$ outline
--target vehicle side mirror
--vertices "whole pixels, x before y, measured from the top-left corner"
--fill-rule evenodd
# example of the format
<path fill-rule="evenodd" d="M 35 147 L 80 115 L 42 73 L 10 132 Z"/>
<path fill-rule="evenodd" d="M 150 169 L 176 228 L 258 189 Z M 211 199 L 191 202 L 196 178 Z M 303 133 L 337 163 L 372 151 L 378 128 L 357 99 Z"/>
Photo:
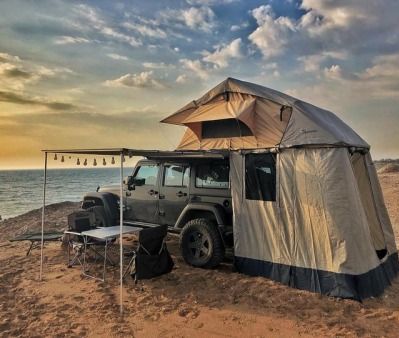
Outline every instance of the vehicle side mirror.
<path fill-rule="evenodd" d="M 145 184 L 145 179 L 143 178 L 134 178 L 132 177 L 130 185 L 133 186 L 141 186 Z"/>
<path fill-rule="evenodd" d="M 127 186 L 127 190 L 134 190 L 134 185 L 132 184 L 133 178 L 133 176 L 128 176 L 123 180 L 123 184 Z"/>

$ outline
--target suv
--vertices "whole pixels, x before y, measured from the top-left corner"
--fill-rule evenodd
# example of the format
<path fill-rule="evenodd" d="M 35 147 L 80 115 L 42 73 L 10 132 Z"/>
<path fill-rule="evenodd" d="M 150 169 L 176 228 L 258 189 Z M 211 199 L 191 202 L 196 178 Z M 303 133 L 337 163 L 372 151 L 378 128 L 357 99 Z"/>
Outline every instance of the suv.
<path fill-rule="evenodd" d="M 136 226 L 149 227 L 164 224 L 168 225 L 169 231 L 181 234 L 179 243 L 182 256 L 187 263 L 194 266 L 208 268 L 216 266 L 223 260 L 226 249 L 231 249 L 233 245 L 231 197 L 229 179 L 229 163 L 228 158 L 216 159 L 211 158 L 195 159 L 177 158 L 170 159 L 147 159 L 139 161 L 133 171 L 132 175 L 127 177 L 124 182 L 124 223 Z M 110 186 L 101 188 L 95 193 L 85 194 L 82 207 L 95 209 L 97 216 L 105 227 L 116 223 L 119 215 L 119 186 Z"/>

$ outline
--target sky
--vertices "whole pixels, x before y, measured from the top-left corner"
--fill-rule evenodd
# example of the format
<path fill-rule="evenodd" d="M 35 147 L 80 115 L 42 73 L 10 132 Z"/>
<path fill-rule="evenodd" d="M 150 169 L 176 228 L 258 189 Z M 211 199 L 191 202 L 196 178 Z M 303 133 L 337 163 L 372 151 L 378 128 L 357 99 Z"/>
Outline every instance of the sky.
<path fill-rule="evenodd" d="M 399 0 L 273 0 L 269 1 L 203 0 L 140 1 L 2 0 L 0 4 L 0 154 L 0 169 L 42 167 L 41 149 L 119 147 L 154 149 L 174 149 L 185 128 L 160 124 L 159 120 L 174 112 L 190 101 L 197 98 L 226 78 L 233 77 L 273 88 L 332 111 L 350 125 L 371 145 L 373 158 L 399 158 Z"/>

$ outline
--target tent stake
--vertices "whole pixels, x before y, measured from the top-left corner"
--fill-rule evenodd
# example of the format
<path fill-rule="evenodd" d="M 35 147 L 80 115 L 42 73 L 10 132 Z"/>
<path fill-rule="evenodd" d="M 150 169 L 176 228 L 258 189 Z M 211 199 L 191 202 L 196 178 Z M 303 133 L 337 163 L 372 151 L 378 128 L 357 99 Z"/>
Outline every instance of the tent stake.
<path fill-rule="evenodd" d="M 43 198 L 42 215 L 41 234 L 41 252 L 40 269 L 39 280 L 42 281 L 43 263 L 43 257 L 44 237 L 44 231 L 45 213 L 46 193 L 47 170 L 47 152 L 45 152 L 44 174 L 43 193 Z"/>
<path fill-rule="evenodd" d="M 123 312 L 123 247 L 122 238 L 123 218 L 123 210 L 124 206 L 123 199 L 123 152 L 121 152 L 120 157 L 120 313 L 122 316 Z"/>

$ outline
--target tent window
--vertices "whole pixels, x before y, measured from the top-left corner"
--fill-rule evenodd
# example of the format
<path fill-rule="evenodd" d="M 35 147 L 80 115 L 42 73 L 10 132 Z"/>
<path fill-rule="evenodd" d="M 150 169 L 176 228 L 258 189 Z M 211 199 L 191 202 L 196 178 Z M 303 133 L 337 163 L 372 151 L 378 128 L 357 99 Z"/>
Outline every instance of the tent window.
<path fill-rule="evenodd" d="M 202 139 L 213 138 L 225 138 L 232 137 L 251 136 L 253 135 L 251 131 L 246 124 L 236 119 L 222 119 L 224 120 L 206 121 L 202 122 Z"/>
<path fill-rule="evenodd" d="M 247 154 L 245 157 L 245 187 L 246 199 L 251 200 L 276 201 L 276 154 L 266 153 L 264 154 Z"/>

